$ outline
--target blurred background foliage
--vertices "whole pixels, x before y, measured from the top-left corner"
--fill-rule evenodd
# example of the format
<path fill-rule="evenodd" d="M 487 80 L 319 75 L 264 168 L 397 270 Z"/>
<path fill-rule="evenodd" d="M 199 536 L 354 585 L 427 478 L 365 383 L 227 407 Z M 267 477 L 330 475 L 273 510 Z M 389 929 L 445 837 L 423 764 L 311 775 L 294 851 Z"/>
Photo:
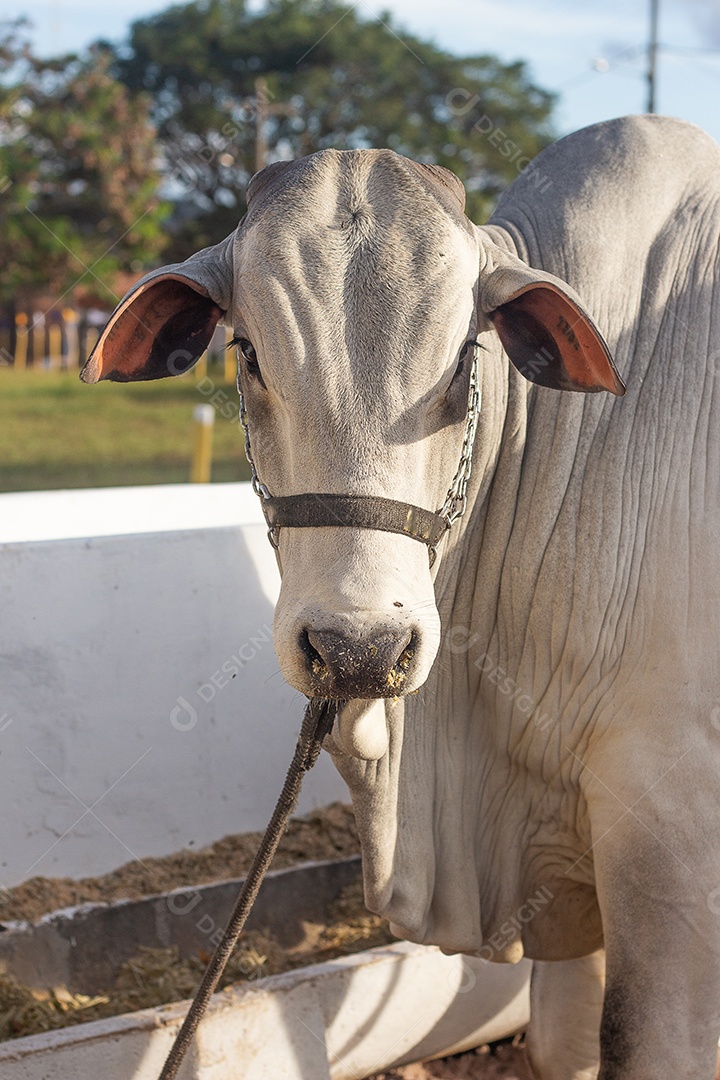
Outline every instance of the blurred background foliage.
<path fill-rule="evenodd" d="M 98 43 L 85 54 L 44 61 L 33 55 L 23 24 L 7 24 L 0 38 L 0 177 L 11 181 L 0 193 L 0 211 L 6 224 L 0 236 L 0 297 L 41 287 L 61 291 L 73 285 L 90 266 L 100 288 L 114 272 L 138 270 L 187 255 L 228 235 L 244 212 L 244 192 L 249 178 L 261 162 L 301 156 L 332 145 L 340 149 L 383 145 L 416 159 L 437 162 L 454 170 L 467 185 L 469 217 L 484 221 L 499 193 L 517 176 L 517 164 L 505 150 L 472 127 L 485 114 L 530 159 L 552 140 L 553 96 L 531 83 L 523 63 L 504 64 L 492 56 L 457 57 L 406 33 L 387 16 L 378 21 L 362 20 L 356 9 L 333 0 L 269 0 L 261 11 L 250 11 L 244 0 L 206 0 L 175 6 L 133 24 L 126 43 Z M 460 90 L 458 109 L 447 105 L 451 91 Z"/>
<path fill-rule="evenodd" d="M 159 173 L 156 132 L 150 121 L 150 97 L 132 93 L 109 72 L 111 57 L 104 50 L 92 50 L 85 56 L 43 61 L 34 56 L 19 24 L 5 28 L 0 41 L 0 175 L 3 179 L 0 206 L 3 224 L 0 234 L 0 301 L 22 300 L 39 292 L 60 294 L 83 281 L 107 301 L 113 299 L 104 282 L 120 270 L 131 271 L 153 261 L 168 241 L 164 227 L 170 208 L 158 198 Z"/>
<path fill-rule="evenodd" d="M 498 195 L 517 176 L 517 168 L 500 149 L 472 129 L 479 118 L 486 114 L 530 159 L 552 139 L 552 96 L 532 84 L 522 63 L 507 65 L 490 56 L 457 57 L 403 32 L 388 15 L 377 21 L 362 20 L 356 9 L 332 0 L 271 0 L 260 13 L 250 12 L 244 0 L 211 0 L 174 7 L 133 25 L 128 44 L 114 50 L 114 73 L 133 94 L 149 94 L 165 171 L 188 188 L 176 194 L 170 244 L 172 256 L 181 257 L 230 233 L 244 211 L 244 189 L 256 166 L 256 127 L 258 115 L 266 114 L 268 161 L 301 156 L 326 148 L 386 147 L 419 160 L 436 162 L 454 170 L 468 187 L 468 216 L 484 221 Z M 452 90 L 461 89 L 460 101 L 475 103 L 459 116 L 446 102 Z"/>

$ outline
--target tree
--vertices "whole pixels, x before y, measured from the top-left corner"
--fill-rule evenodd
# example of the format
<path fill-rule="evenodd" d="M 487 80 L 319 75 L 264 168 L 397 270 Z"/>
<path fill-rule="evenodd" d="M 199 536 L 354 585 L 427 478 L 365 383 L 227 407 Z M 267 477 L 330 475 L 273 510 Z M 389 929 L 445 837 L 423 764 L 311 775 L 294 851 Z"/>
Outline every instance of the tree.
<path fill-rule="evenodd" d="M 113 298 L 107 285 L 118 271 L 138 270 L 153 263 L 166 238 L 160 225 L 168 210 L 156 196 L 159 180 L 154 130 L 149 121 L 149 101 L 144 95 L 132 95 L 108 73 L 111 57 L 104 50 L 44 62 L 34 57 L 24 36 L 23 23 L 7 24 L 0 36 L 0 209 L 4 225 L 0 235 L 0 300 L 7 302 L 39 292 L 61 295 L 80 282 L 92 291 Z"/>
<path fill-rule="evenodd" d="M 230 232 L 244 211 L 244 190 L 255 165 L 258 119 L 267 139 L 270 160 L 303 155 L 332 145 L 341 149 L 383 145 L 412 157 L 449 166 L 467 183 L 469 216 L 482 221 L 497 197 L 530 159 L 552 139 L 550 117 L 554 97 L 531 83 L 523 63 L 504 64 L 490 55 L 458 58 L 403 32 L 387 15 L 376 21 L 360 20 L 355 9 L 335 0 L 268 0 L 261 12 L 249 11 L 245 0 L 203 0 L 170 8 L 133 24 L 128 47 L 116 51 L 115 72 L 131 91 L 149 93 L 175 201 L 173 256 L 180 258 Z"/>

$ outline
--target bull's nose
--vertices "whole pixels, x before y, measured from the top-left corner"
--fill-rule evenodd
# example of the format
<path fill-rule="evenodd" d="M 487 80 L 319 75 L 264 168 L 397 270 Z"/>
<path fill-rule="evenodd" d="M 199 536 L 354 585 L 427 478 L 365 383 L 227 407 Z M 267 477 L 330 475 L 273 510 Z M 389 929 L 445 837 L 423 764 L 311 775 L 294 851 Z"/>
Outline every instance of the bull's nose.
<path fill-rule="evenodd" d="M 300 634 L 300 645 L 305 655 L 311 681 L 317 696 L 341 699 L 368 698 L 385 698 L 401 695 L 414 667 L 416 640 L 414 631 L 405 627 L 381 630 L 360 638 L 327 629 L 305 628 Z"/>

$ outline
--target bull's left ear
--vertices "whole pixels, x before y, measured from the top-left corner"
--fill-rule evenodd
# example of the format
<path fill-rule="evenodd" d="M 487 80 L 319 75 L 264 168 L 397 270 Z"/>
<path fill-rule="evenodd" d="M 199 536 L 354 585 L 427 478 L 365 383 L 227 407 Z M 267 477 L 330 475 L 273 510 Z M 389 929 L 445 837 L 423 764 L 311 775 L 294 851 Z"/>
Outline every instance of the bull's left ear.
<path fill-rule="evenodd" d="M 146 381 L 182 374 L 195 364 L 207 347 L 217 324 L 229 307 L 232 288 L 232 235 L 223 242 L 199 252 L 183 263 L 164 267 L 147 275 L 123 299 L 111 317 L 80 374 L 85 383 L 94 383 L 102 380 L 121 381 Z"/>
<path fill-rule="evenodd" d="M 555 389 L 589 393 L 605 390 L 622 397 L 626 388 L 617 370 L 605 341 L 577 295 L 567 284 L 552 275 L 532 269 L 515 257 L 491 244 L 488 253 L 488 267 L 481 273 L 479 287 L 479 306 L 493 324 L 511 361 L 529 381 Z"/>

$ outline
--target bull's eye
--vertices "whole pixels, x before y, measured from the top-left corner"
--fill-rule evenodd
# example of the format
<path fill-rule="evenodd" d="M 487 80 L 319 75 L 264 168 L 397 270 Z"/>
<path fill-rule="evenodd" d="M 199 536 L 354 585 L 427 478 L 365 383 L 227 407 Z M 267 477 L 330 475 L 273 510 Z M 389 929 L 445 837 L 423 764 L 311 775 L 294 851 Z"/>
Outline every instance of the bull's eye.
<path fill-rule="evenodd" d="M 461 378 L 465 369 L 465 361 L 470 354 L 472 348 L 478 344 L 475 340 L 470 340 L 465 342 L 460 351 L 457 366 L 453 378 L 453 384 Z"/>
<path fill-rule="evenodd" d="M 248 365 L 257 365 L 257 355 L 254 347 L 248 339 L 240 338 L 238 341 L 238 345 L 242 354 Z"/>
<path fill-rule="evenodd" d="M 239 337 L 234 340 L 245 362 L 246 369 L 250 375 L 256 378 L 264 385 L 255 348 L 249 340 L 245 338 Z"/>

